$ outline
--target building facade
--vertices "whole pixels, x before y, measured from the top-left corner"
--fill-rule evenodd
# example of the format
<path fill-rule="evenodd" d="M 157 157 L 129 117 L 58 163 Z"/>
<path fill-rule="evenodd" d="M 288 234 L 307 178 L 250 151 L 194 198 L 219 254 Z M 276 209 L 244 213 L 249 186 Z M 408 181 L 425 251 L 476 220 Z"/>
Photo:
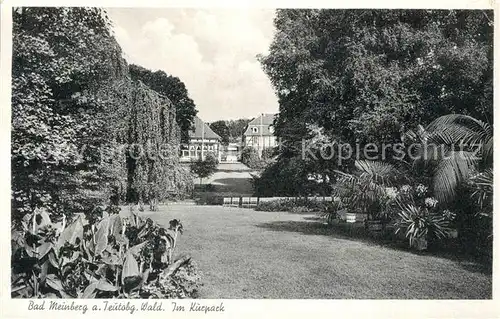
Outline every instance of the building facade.
<path fill-rule="evenodd" d="M 194 129 L 189 132 L 189 144 L 181 144 L 180 155 L 180 162 L 192 162 L 200 159 L 204 160 L 207 154 L 211 153 L 221 162 L 221 137 L 217 134 L 205 123 L 199 117 L 195 116 L 194 123 Z"/>
<path fill-rule="evenodd" d="M 258 151 L 260 157 L 262 155 L 262 151 L 267 148 L 273 148 L 279 145 L 276 137 L 274 134 L 274 129 L 273 124 L 276 114 L 262 114 L 257 117 L 251 121 L 249 123 L 243 137 L 245 147 L 252 147 Z"/>

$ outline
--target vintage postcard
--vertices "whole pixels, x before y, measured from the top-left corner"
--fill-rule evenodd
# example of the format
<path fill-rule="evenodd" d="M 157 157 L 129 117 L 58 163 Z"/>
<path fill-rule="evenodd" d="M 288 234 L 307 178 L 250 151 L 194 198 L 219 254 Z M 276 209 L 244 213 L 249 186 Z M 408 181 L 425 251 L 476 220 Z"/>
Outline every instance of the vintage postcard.
<path fill-rule="evenodd" d="M 494 73 L 495 5 L 487 2 L 397 4 L 329 3 L 190 3 L 74 3 L 5 1 L 2 5 L 2 138 L 4 158 L 2 198 L 4 206 L 2 311 L 6 318 L 88 316 L 120 316 L 189 317 L 206 315 L 236 317 L 413 317 L 494 318 L 500 315 L 495 307 L 494 260 Z"/>

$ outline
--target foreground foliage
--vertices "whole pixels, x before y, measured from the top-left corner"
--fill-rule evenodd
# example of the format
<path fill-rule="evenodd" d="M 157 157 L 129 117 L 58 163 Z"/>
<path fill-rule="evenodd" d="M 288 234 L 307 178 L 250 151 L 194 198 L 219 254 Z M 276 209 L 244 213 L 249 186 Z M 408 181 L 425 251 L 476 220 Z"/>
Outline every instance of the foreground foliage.
<path fill-rule="evenodd" d="M 198 275 L 190 258 L 186 256 L 174 261 L 174 254 L 178 237 L 183 231 L 183 225 L 176 219 L 170 221 L 169 229 L 162 228 L 151 220 L 132 214 L 127 219 L 120 216 L 118 207 L 110 207 L 106 210 L 98 209 L 85 217 L 80 215 L 67 226 L 65 218 L 59 223 L 54 223 L 46 211 L 38 209 L 35 213 L 25 215 L 22 222 L 23 229 L 12 231 L 12 297 L 37 298 L 192 298 L 197 296 L 197 290 L 200 284 Z"/>

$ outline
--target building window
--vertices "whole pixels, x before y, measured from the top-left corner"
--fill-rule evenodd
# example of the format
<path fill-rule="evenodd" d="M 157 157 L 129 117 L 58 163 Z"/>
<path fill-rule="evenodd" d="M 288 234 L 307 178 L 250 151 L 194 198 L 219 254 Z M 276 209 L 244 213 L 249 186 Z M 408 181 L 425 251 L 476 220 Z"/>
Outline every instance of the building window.
<path fill-rule="evenodd" d="M 253 127 L 251 128 L 252 132 L 253 133 L 258 133 L 258 128 L 257 127 Z"/>

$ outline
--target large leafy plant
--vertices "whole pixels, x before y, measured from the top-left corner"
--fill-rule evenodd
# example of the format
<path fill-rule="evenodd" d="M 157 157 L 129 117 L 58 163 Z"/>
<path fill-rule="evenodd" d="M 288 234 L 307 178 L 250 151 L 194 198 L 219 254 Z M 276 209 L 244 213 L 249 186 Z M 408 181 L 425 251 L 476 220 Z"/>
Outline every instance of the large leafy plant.
<path fill-rule="evenodd" d="M 195 297 L 199 279 L 189 257 L 184 257 L 174 261 L 173 256 L 178 236 L 183 232 L 183 226 L 177 219 L 172 220 L 168 229 L 161 227 L 150 219 L 145 219 L 135 214 L 125 218 L 120 216 L 118 207 L 111 207 L 104 211 L 98 209 L 86 216 L 79 216 L 67 227 L 65 218 L 58 222 L 53 222 L 46 211 L 38 210 L 31 214 L 27 214 L 22 223 L 23 227 L 21 231 L 13 231 L 12 278 L 12 296 L 32 298 L 45 297 L 80 298 L 144 298 Z"/>
<path fill-rule="evenodd" d="M 493 159 L 493 128 L 490 124 L 467 115 L 459 114 L 449 114 L 436 119 L 425 128 L 420 125 L 416 131 L 409 130 L 404 137 L 405 143 L 417 146 L 414 160 L 414 164 L 423 164 L 428 166 L 432 169 L 434 194 L 441 202 L 450 202 L 456 198 L 458 187 L 464 183 L 474 183 L 476 179 L 471 177 L 478 176 L 477 172 L 484 172 L 486 176 L 492 167 Z M 481 187 L 482 179 L 480 178 L 477 186 Z"/>
<path fill-rule="evenodd" d="M 400 203 L 401 210 L 398 215 L 399 218 L 397 226 L 396 233 L 403 231 L 405 232 L 405 236 L 409 241 L 410 246 L 414 246 L 415 240 L 417 239 L 434 240 L 441 240 L 447 237 L 448 232 L 449 220 L 441 214 L 433 212 L 426 207 L 416 206 L 412 204 L 406 204 Z"/>
<path fill-rule="evenodd" d="M 338 208 L 344 208 L 350 211 L 355 212 L 367 213 L 374 218 L 378 218 L 385 213 L 388 199 L 388 188 L 394 184 L 403 174 L 398 168 L 388 163 L 363 160 L 359 160 L 355 162 L 356 172 L 352 174 L 337 171 L 338 178 L 336 183 L 333 188 L 333 195 L 339 198 L 341 204 Z"/>

